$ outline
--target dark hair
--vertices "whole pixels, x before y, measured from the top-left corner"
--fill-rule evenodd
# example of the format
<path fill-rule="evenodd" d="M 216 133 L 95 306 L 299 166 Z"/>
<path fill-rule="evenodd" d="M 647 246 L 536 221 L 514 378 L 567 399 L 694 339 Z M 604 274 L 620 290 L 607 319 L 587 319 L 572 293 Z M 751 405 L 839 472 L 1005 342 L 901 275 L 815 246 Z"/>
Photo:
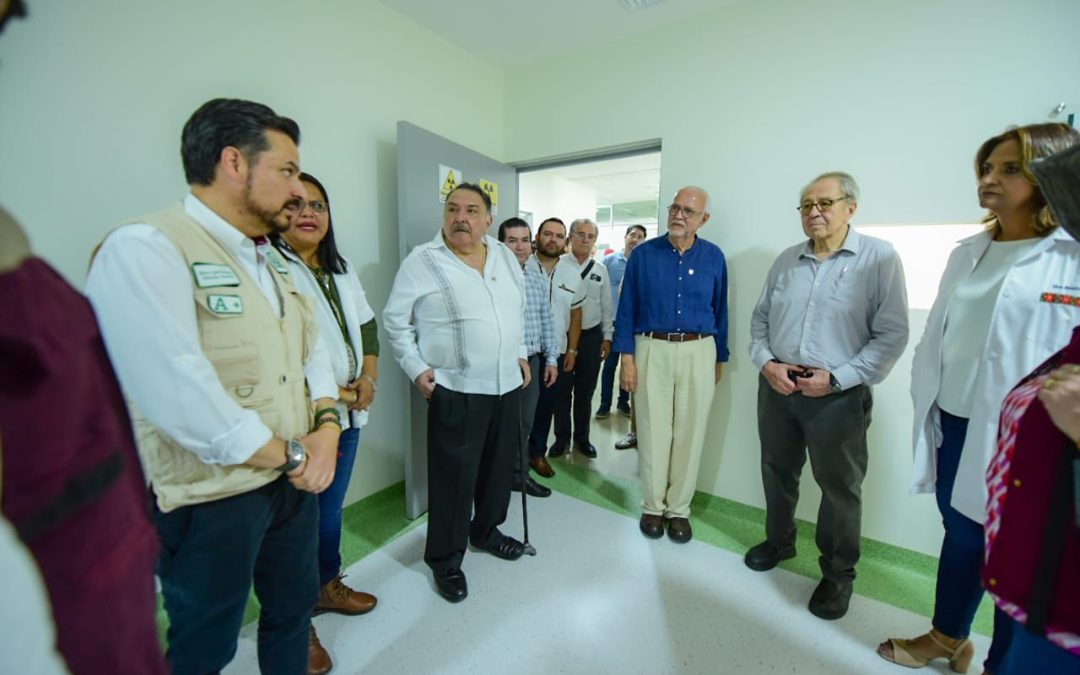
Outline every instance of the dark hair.
<path fill-rule="evenodd" d="M 628 235 L 634 230 L 640 230 L 642 235 L 643 239 L 647 238 L 647 230 L 643 225 L 639 224 L 634 224 L 627 227 L 624 237 Z"/>
<path fill-rule="evenodd" d="M 458 184 L 447 196 L 448 199 L 450 194 L 459 190 L 464 190 L 471 191 L 479 195 L 482 199 L 489 214 L 491 212 L 492 206 L 490 196 L 477 184 L 467 182 Z"/>
<path fill-rule="evenodd" d="M 303 183 L 309 183 L 315 186 L 321 194 L 326 205 L 328 226 L 326 234 L 319 244 L 316 250 L 316 257 L 321 268 L 330 273 L 343 275 L 346 271 L 346 263 L 336 245 L 329 199 L 327 191 L 319 180 L 309 173 L 303 172 L 299 175 L 299 180 Z M 269 236 L 272 244 L 282 252 L 298 258 L 295 252 L 282 237 L 280 233 L 274 233 Z"/>
<path fill-rule="evenodd" d="M 259 154 L 269 149 L 270 145 L 265 133 L 271 129 L 285 134 L 299 146 L 300 131 L 296 122 L 289 118 L 280 116 L 267 106 L 246 100 L 219 98 L 206 102 L 193 113 L 184 126 L 181 139 L 181 153 L 186 179 L 189 185 L 209 185 L 213 183 L 217 166 L 223 149 L 230 146 L 239 149 L 249 163 L 255 164 Z"/>
<path fill-rule="evenodd" d="M 527 222 L 521 218 L 517 217 L 512 217 L 500 223 L 498 231 L 498 241 L 505 242 L 507 229 L 516 228 L 526 228 L 530 233 L 531 238 L 531 228 Z"/>
<path fill-rule="evenodd" d="M 1055 215 L 1046 202 L 1035 176 L 1030 169 L 1030 164 L 1033 160 L 1052 155 L 1080 143 L 1080 132 L 1066 124 L 1060 123 L 1043 123 L 1012 128 L 1001 134 L 993 137 L 984 142 L 977 152 L 975 160 L 976 176 L 981 179 L 983 172 L 983 165 L 989 156 L 997 146 L 1009 140 L 1016 140 L 1020 148 L 1020 167 L 1021 173 L 1035 189 L 1034 199 L 1035 221 L 1035 232 L 1040 236 L 1045 236 L 1054 230 L 1058 225 Z M 989 230 L 996 231 L 999 226 L 996 214 L 990 213 L 983 220 Z"/>
<path fill-rule="evenodd" d="M 556 222 L 563 226 L 565 234 L 566 230 L 566 226 L 564 222 L 560 219 L 556 217 L 549 217 L 542 221 L 538 228 L 537 233 L 538 235 L 545 225 L 549 222 Z"/>

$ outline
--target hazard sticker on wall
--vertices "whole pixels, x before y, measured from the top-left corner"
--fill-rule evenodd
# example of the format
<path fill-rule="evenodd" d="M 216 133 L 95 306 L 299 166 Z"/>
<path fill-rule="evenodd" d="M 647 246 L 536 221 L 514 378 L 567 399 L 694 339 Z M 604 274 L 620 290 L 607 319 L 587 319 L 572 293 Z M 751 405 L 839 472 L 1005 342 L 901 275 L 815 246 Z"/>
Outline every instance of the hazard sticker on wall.
<path fill-rule="evenodd" d="M 448 166 L 440 164 L 438 181 L 439 191 L 439 202 L 444 203 L 451 192 L 464 181 L 462 173 L 458 170 Z"/>
<path fill-rule="evenodd" d="M 498 196 L 498 188 L 497 183 L 484 179 L 480 179 L 479 184 L 480 188 L 489 196 L 491 203 L 491 214 L 493 217 L 497 216 Z"/>

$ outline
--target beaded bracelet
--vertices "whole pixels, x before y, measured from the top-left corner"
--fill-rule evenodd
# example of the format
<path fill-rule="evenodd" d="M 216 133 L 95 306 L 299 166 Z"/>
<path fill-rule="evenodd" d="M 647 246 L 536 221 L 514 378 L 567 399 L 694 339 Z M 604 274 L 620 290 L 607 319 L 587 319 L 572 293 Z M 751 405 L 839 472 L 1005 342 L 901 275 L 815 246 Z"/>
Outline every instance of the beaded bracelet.
<path fill-rule="evenodd" d="M 317 422 L 321 419 L 324 414 L 330 414 L 340 423 L 340 415 L 339 411 L 335 408 L 331 407 L 315 411 L 314 418 Z"/>
<path fill-rule="evenodd" d="M 362 373 L 359 377 L 369 382 L 372 386 L 373 392 L 377 392 L 377 386 L 375 381 L 371 376 Z"/>
<path fill-rule="evenodd" d="M 339 431 L 343 429 L 343 427 L 339 420 L 333 418 L 327 417 L 321 419 L 317 421 L 312 429 L 312 432 L 316 431 L 323 426 L 328 424 L 337 426 L 339 429 Z"/>

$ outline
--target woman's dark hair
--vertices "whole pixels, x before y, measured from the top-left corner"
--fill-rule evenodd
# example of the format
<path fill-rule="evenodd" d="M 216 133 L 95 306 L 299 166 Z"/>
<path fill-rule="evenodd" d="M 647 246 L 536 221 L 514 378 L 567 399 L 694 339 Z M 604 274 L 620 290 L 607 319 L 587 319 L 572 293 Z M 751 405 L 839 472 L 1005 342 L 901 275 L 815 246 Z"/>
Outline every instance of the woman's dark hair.
<path fill-rule="evenodd" d="M 298 176 L 301 182 L 310 184 L 315 186 L 321 194 L 327 210 L 327 221 L 328 225 L 326 234 L 316 249 L 316 257 L 321 268 L 330 273 L 343 275 L 346 271 L 346 262 L 337 249 L 332 220 L 332 216 L 328 194 L 321 182 L 311 174 L 303 172 Z M 276 232 L 269 237 L 275 247 L 293 257 L 298 257 L 285 240 Z"/>
<path fill-rule="evenodd" d="M 183 128 L 181 140 L 181 155 L 186 179 L 189 185 L 209 185 L 213 183 L 218 162 L 224 148 L 230 146 L 238 148 L 249 163 L 256 164 L 259 154 L 271 148 L 266 136 L 266 131 L 277 131 L 285 134 L 298 146 L 300 141 L 300 131 L 296 122 L 289 118 L 278 115 L 269 107 L 255 102 L 237 99 L 213 99 L 200 106 L 190 117 Z"/>

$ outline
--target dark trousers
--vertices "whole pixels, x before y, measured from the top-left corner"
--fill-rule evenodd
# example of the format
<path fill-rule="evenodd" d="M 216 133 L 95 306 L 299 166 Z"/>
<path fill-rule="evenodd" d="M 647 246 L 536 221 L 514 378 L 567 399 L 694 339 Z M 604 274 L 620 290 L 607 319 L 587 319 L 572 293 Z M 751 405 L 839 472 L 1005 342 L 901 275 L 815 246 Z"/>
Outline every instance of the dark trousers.
<path fill-rule="evenodd" d="M 540 386 L 538 393 L 532 425 L 528 437 L 528 453 L 530 458 L 543 457 L 547 450 L 547 440 L 550 433 L 555 403 L 556 391 L 564 375 L 564 354 L 557 357 L 557 366 L 559 377 L 555 384 L 551 387 Z"/>
<path fill-rule="evenodd" d="M 941 411 L 943 439 L 937 453 L 937 480 L 935 486 L 935 495 L 945 531 L 938 567 L 933 625 L 939 631 L 951 637 L 961 638 L 969 636 L 972 623 L 983 595 L 981 570 L 984 559 L 984 530 L 981 524 L 969 519 L 951 506 L 951 499 L 969 420 Z M 999 609 L 995 607 L 993 639 L 985 664 L 986 670 L 996 674 L 1009 646 L 1012 621 Z"/>
<path fill-rule="evenodd" d="M 541 389 L 545 388 L 542 381 L 544 366 L 544 357 L 540 354 L 534 354 L 528 358 L 531 375 L 531 380 L 528 386 L 521 390 L 520 399 L 520 460 L 514 462 L 512 469 L 513 481 L 515 485 L 522 483 L 522 466 L 528 471 L 527 465 L 529 457 L 529 438 L 533 425 L 537 404 Z"/>
<path fill-rule="evenodd" d="M 766 506 L 766 534 L 768 542 L 781 547 L 794 545 L 796 533 L 794 516 L 799 494 L 799 479 L 808 454 L 814 478 L 822 492 L 816 528 L 816 542 L 820 552 L 819 563 L 824 578 L 837 583 L 851 583 L 855 577 L 855 566 L 860 556 L 861 509 L 861 485 L 867 469 L 867 452 L 866 431 L 871 421 L 872 395 L 869 387 L 862 385 L 820 398 L 808 398 L 799 393 L 783 396 L 772 389 L 763 376 L 759 376 L 758 409 L 758 427 L 761 444 L 761 464 Z"/>
<path fill-rule="evenodd" d="M 319 516 L 318 539 L 318 565 L 320 586 L 326 585 L 341 573 L 341 561 L 340 550 L 343 504 L 347 491 L 356 457 L 361 431 L 359 427 L 351 427 L 341 432 L 338 448 L 338 455 L 334 478 L 330 486 L 323 492 L 318 495 Z"/>
<path fill-rule="evenodd" d="M 617 352 L 612 351 L 604 361 L 601 373 L 601 392 L 600 409 L 607 410 L 611 409 L 614 388 L 616 370 L 620 362 L 621 354 Z M 629 406 L 630 393 L 620 387 L 617 402 L 618 407 L 624 408 Z"/>
<path fill-rule="evenodd" d="M 464 394 L 436 385 L 430 401 L 428 416 L 428 486 L 429 510 L 425 562 L 437 573 L 460 567 L 468 543 L 485 544 L 500 536 L 497 527 L 505 521 L 511 493 L 511 473 L 520 440 L 520 388 L 502 395 Z"/>
<path fill-rule="evenodd" d="M 221 500 L 180 508 L 164 514 L 155 507 L 154 518 L 162 543 L 158 568 L 165 608 L 169 618 L 167 658 L 174 675 L 205 675 L 219 672 L 233 659 L 252 583 L 261 606 L 258 636 L 258 658 L 262 674 L 301 675 L 307 670 L 310 615 L 318 596 L 316 549 L 318 509 L 315 495 L 294 489 L 284 476 L 256 490 Z"/>
<path fill-rule="evenodd" d="M 1038 636 L 1028 631 L 1024 625 L 1006 617 L 1010 624 L 1011 641 L 1000 667 L 990 671 L 995 675 L 1028 675 L 1033 673 L 1061 675 L 1080 675 L 1080 658 L 1074 654 L 1043 637 Z M 995 625 L 995 642 L 997 631 Z"/>
<path fill-rule="evenodd" d="M 589 435 L 592 413 L 592 398 L 597 382 L 601 363 L 600 352 L 603 335 L 601 327 L 597 326 L 581 332 L 575 368 L 572 373 L 560 372 L 556 385 L 554 413 L 556 443 L 569 444 L 572 435 L 574 443 L 584 446 L 589 444 Z M 571 407 L 573 428 L 571 432 Z"/>

